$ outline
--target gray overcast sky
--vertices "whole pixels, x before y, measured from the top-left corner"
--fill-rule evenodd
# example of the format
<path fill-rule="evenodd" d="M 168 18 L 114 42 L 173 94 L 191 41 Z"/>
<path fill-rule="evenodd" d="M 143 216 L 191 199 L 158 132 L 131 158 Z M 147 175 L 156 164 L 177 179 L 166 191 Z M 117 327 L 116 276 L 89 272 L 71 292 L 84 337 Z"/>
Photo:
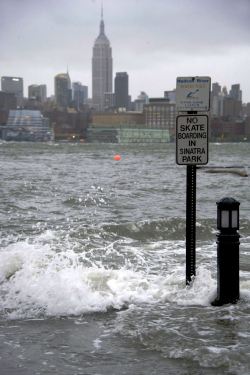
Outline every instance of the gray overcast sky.
<path fill-rule="evenodd" d="M 130 93 L 134 100 L 141 91 L 146 91 L 149 96 L 162 96 L 164 91 L 174 89 L 177 76 L 210 75 L 213 82 L 218 82 L 229 89 L 232 83 L 240 83 L 243 93 L 243 102 L 250 102 L 250 0 L 103 0 L 105 28 L 106 34 L 111 43 L 113 54 L 113 75 L 118 71 L 127 71 L 129 75 Z M 101 9 L 101 0 L 0 0 L 0 76 L 23 76 L 26 95 L 28 85 L 46 83 L 49 95 L 54 94 L 54 76 L 59 73 L 66 72 L 68 64 L 71 81 L 79 81 L 88 86 L 91 96 L 91 62 L 93 43 L 98 34 Z"/>

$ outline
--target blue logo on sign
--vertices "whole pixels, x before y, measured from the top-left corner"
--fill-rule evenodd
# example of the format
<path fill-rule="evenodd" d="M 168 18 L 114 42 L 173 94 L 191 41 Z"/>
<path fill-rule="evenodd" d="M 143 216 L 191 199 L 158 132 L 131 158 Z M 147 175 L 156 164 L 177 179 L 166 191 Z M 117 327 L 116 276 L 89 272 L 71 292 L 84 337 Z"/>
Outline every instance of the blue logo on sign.
<path fill-rule="evenodd" d="M 189 98 L 194 98 L 194 95 L 199 92 L 199 89 L 194 90 L 196 91 L 192 91 L 188 93 L 186 97 Z"/>

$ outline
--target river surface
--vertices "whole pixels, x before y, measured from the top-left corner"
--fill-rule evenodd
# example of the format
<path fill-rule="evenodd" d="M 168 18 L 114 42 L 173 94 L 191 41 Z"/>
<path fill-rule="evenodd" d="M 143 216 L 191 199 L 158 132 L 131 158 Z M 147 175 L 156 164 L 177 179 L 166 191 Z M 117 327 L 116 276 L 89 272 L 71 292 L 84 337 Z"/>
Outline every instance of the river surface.
<path fill-rule="evenodd" d="M 136 375 L 169 374 L 188 375 L 249 374 L 250 247 L 250 178 L 230 173 L 207 173 L 203 170 L 197 170 L 197 250 L 196 277 L 191 287 L 185 286 L 185 207 L 186 167 L 175 164 L 175 145 L 123 146 L 115 145 L 10 143 L 1 143 L 0 238 L 0 375 L 116 375 L 127 374 Z M 210 304 L 216 297 L 217 272 L 216 245 L 216 201 L 228 196 L 240 200 L 240 300 L 237 304 L 214 307 Z M 242 165 L 250 167 L 250 144 L 210 144 L 210 165 Z M 117 152 L 122 156 L 120 162 L 112 159 Z"/>

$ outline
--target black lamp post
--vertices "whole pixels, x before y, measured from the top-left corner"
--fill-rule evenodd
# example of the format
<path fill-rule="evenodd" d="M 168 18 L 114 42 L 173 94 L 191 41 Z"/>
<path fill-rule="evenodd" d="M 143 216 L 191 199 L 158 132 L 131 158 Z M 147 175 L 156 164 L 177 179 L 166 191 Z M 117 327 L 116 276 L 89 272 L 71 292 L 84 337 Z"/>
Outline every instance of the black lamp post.
<path fill-rule="evenodd" d="M 228 303 L 236 303 L 240 296 L 239 289 L 239 240 L 240 236 L 237 232 L 239 228 L 239 202 L 232 198 L 224 198 L 217 202 L 217 228 L 219 232 L 217 235 L 217 298 L 211 305 L 218 306 Z"/>
<path fill-rule="evenodd" d="M 239 228 L 239 207 L 240 203 L 233 198 L 224 198 L 217 202 L 217 229 L 225 233 L 233 233 L 233 232 L 238 230 Z"/>

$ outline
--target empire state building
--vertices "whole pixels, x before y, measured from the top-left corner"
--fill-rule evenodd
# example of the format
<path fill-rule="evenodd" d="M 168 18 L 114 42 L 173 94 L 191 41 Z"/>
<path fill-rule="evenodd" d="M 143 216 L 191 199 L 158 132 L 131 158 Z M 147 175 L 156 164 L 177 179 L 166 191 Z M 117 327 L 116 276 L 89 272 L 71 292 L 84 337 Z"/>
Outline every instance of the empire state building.
<path fill-rule="evenodd" d="M 100 31 L 98 36 L 95 41 L 93 49 L 92 66 L 92 93 L 93 107 L 98 111 L 103 111 L 105 106 L 104 99 L 104 93 L 112 93 L 113 70 L 112 53 L 112 49 L 110 46 L 110 42 L 105 34 L 103 16 L 103 11 L 101 14 Z"/>

